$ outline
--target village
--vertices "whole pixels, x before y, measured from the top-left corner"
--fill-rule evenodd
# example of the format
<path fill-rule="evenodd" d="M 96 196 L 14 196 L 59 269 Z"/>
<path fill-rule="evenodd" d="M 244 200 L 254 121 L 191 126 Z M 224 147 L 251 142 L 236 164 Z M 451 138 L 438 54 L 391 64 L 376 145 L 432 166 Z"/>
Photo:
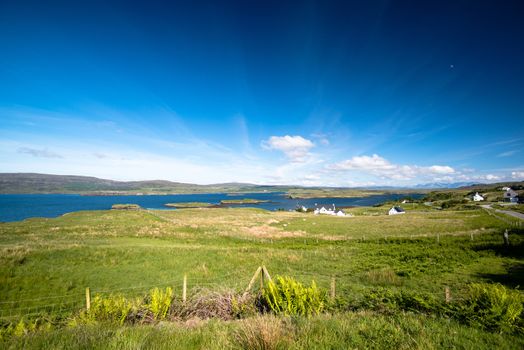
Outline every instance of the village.
<path fill-rule="evenodd" d="M 296 211 L 306 213 L 312 212 L 315 215 L 324 215 L 342 217 L 352 217 L 354 215 L 341 209 L 337 209 L 335 205 L 329 206 L 320 206 L 315 203 L 314 208 L 308 208 L 304 206 L 297 206 Z M 524 196 L 519 195 L 519 193 L 510 187 L 505 186 L 501 188 L 503 194 L 492 200 L 490 202 L 495 203 L 499 203 L 501 198 L 503 202 L 499 204 L 509 206 L 524 202 Z M 405 214 L 406 210 L 399 204 L 407 204 L 411 202 L 405 198 L 397 205 L 392 205 L 390 209 L 387 212 L 388 215 L 396 215 Z M 467 202 L 471 201 L 476 202 L 486 202 L 487 194 L 480 194 L 476 192 L 472 195 L 466 195 L 462 201 Z M 434 202 L 425 202 L 425 206 L 433 206 Z M 434 209 L 441 209 L 445 206 L 438 206 Z M 490 205 L 483 205 L 482 207 L 490 208 Z"/>

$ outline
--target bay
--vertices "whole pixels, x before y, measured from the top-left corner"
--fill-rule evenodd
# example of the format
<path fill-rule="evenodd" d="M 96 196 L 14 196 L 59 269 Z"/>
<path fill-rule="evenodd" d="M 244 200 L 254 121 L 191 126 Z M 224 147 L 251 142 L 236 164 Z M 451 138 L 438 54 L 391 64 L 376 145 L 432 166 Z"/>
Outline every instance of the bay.
<path fill-rule="evenodd" d="M 264 193 L 255 193 L 229 194 L 223 193 L 201 194 L 157 195 L 128 195 L 106 196 L 89 196 L 70 194 L 12 194 L 0 195 L 0 222 L 18 221 L 34 217 L 40 217 L 53 218 L 71 212 L 85 210 L 109 210 L 113 204 L 137 204 L 147 209 L 184 210 L 182 209 L 170 209 L 164 206 L 167 203 L 201 202 L 219 204 L 221 200 L 225 200 L 249 198 L 269 201 L 264 203 L 254 204 L 241 204 L 229 205 L 229 207 L 254 207 L 269 210 L 292 210 L 299 206 L 311 207 L 318 206 L 342 207 L 355 206 L 370 206 L 387 201 L 400 199 L 407 196 L 403 194 L 387 194 L 353 198 L 325 198 L 289 199 L 284 192 L 268 192 Z M 409 194 L 410 197 L 419 198 L 421 194 Z"/>

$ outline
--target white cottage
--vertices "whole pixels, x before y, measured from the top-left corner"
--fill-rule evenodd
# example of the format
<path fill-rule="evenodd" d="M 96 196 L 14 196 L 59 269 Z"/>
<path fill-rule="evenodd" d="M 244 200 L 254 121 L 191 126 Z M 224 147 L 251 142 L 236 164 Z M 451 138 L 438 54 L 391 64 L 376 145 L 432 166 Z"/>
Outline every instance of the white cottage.
<path fill-rule="evenodd" d="M 401 214 L 405 214 L 405 210 L 403 208 L 396 206 L 394 206 L 389 210 L 388 215 L 394 215 Z"/>
<path fill-rule="evenodd" d="M 508 201 L 514 203 L 518 203 L 519 201 L 519 197 L 517 192 L 510 188 L 507 188 L 507 189 L 504 194 L 504 201 Z"/>
<path fill-rule="evenodd" d="M 476 202 L 480 201 L 484 201 L 484 197 L 482 196 L 477 192 L 473 197 L 473 201 L 477 201 Z"/>
<path fill-rule="evenodd" d="M 313 213 L 316 215 L 321 214 L 325 215 L 340 216 L 347 216 L 347 214 L 340 210 L 337 211 L 334 205 L 333 208 L 334 209 L 328 209 L 324 208 L 326 207 L 316 208 Z"/>

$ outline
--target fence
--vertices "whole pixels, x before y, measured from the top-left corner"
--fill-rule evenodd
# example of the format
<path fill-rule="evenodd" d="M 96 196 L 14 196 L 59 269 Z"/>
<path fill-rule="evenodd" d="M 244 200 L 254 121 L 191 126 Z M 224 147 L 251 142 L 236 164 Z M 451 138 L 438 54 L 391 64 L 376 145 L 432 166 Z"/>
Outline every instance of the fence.
<path fill-rule="evenodd" d="M 225 289 L 234 290 L 239 293 L 247 293 L 258 288 L 261 290 L 267 282 L 273 280 L 266 266 L 259 266 L 248 281 L 249 274 L 245 271 L 235 271 L 210 278 L 192 278 L 187 273 L 178 279 L 152 285 L 145 285 L 123 288 L 95 289 L 88 287 L 83 291 L 79 291 L 69 294 L 21 299 L 10 301 L 0 301 L 0 321 L 9 321 L 23 318 L 57 316 L 71 315 L 82 310 L 89 309 L 91 305 L 91 299 L 93 295 L 107 296 L 114 294 L 123 294 L 129 296 L 144 296 L 150 289 L 157 288 L 171 287 L 175 292 L 176 297 L 185 302 L 191 294 L 197 294 L 202 290 L 216 290 Z M 285 273 L 304 283 L 314 280 L 321 287 L 327 290 L 329 297 L 333 299 L 347 292 L 348 283 L 348 275 L 342 274 L 334 274 L 330 275 L 297 271 Z M 456 297 L 452 295 L 450 287 L 444 286 L 442 291 L 428 291 L 423 293 L 449 302 Z M 236 283 L 224 283 L 229 279 L 235 279 Z M 370 287 L 360 289 L 360 293 L 365 293 Z"/>

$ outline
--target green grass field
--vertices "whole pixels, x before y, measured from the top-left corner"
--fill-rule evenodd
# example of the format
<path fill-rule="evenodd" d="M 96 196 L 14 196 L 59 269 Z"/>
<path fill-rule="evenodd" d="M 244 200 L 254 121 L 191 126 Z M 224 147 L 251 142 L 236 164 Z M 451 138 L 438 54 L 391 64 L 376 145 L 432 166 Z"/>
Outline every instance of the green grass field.
<path fill-rule="evenodd" d="M 190 296 L 202 289 L 218 290 L 231 289 L 242 291 L 259 265 L 265 265 L 272 275 L 289 275 L 305 283 L 315 280 L 321 287 L 328 289 L 335 278 L 337 296 L 349 306 L 346 312 L 320 315 L 309 320 L 281 318 L 273 322 L 264 318 L 233 321 L 214 320 L 150 325 L 124 326 L 56 327 L 49 331 L 3 339 L 3 347 L 107 348 L 226 348 L 245 347 L 241 333 L 254 322 L 277 324 L 276 348 L 449 348 L 521 348 L 524 344 L 522 337 L 517 335 L 504 336 L 433 315 L 407 313 L 390 315 L 370 310 L 351 311 L 351 306 L 378 287 L 394 291 L 411 291 L 443 300 L 445 286 L 450 287 L 452 298 L 461 299 L 471 282 L 497 282 L 511 288 L 524 285 L 524 237 L 520 229 L 513 227 L 510 235 L 511 247 L 504 247 L 501 233 L 509 224 L 481 210 L 438 211 L 406 205 L 406 215 L 386 216 L 387 208 L 353 208 L 354 217 L 333 217 L 291 212 L 271 212 L 255 209 L 188 209 L 173 211 L 92 211 L 71 213 L 55 219 L 31 219 L 20 222 L 0 224 L 0 319 L 5 325 L 23 318 L 28 319 L 49 315 L 66 318 L 85 307 L 85 288 L 89 287 L 94 295 L 122 294 L 130 297 L 142 295 L 153 287 L 172 287 L 177 296 L 181 295 L 183 274 L 187 274 Z M 289 337 L 281 331 L 286 327 L 292 330 Z"/>

